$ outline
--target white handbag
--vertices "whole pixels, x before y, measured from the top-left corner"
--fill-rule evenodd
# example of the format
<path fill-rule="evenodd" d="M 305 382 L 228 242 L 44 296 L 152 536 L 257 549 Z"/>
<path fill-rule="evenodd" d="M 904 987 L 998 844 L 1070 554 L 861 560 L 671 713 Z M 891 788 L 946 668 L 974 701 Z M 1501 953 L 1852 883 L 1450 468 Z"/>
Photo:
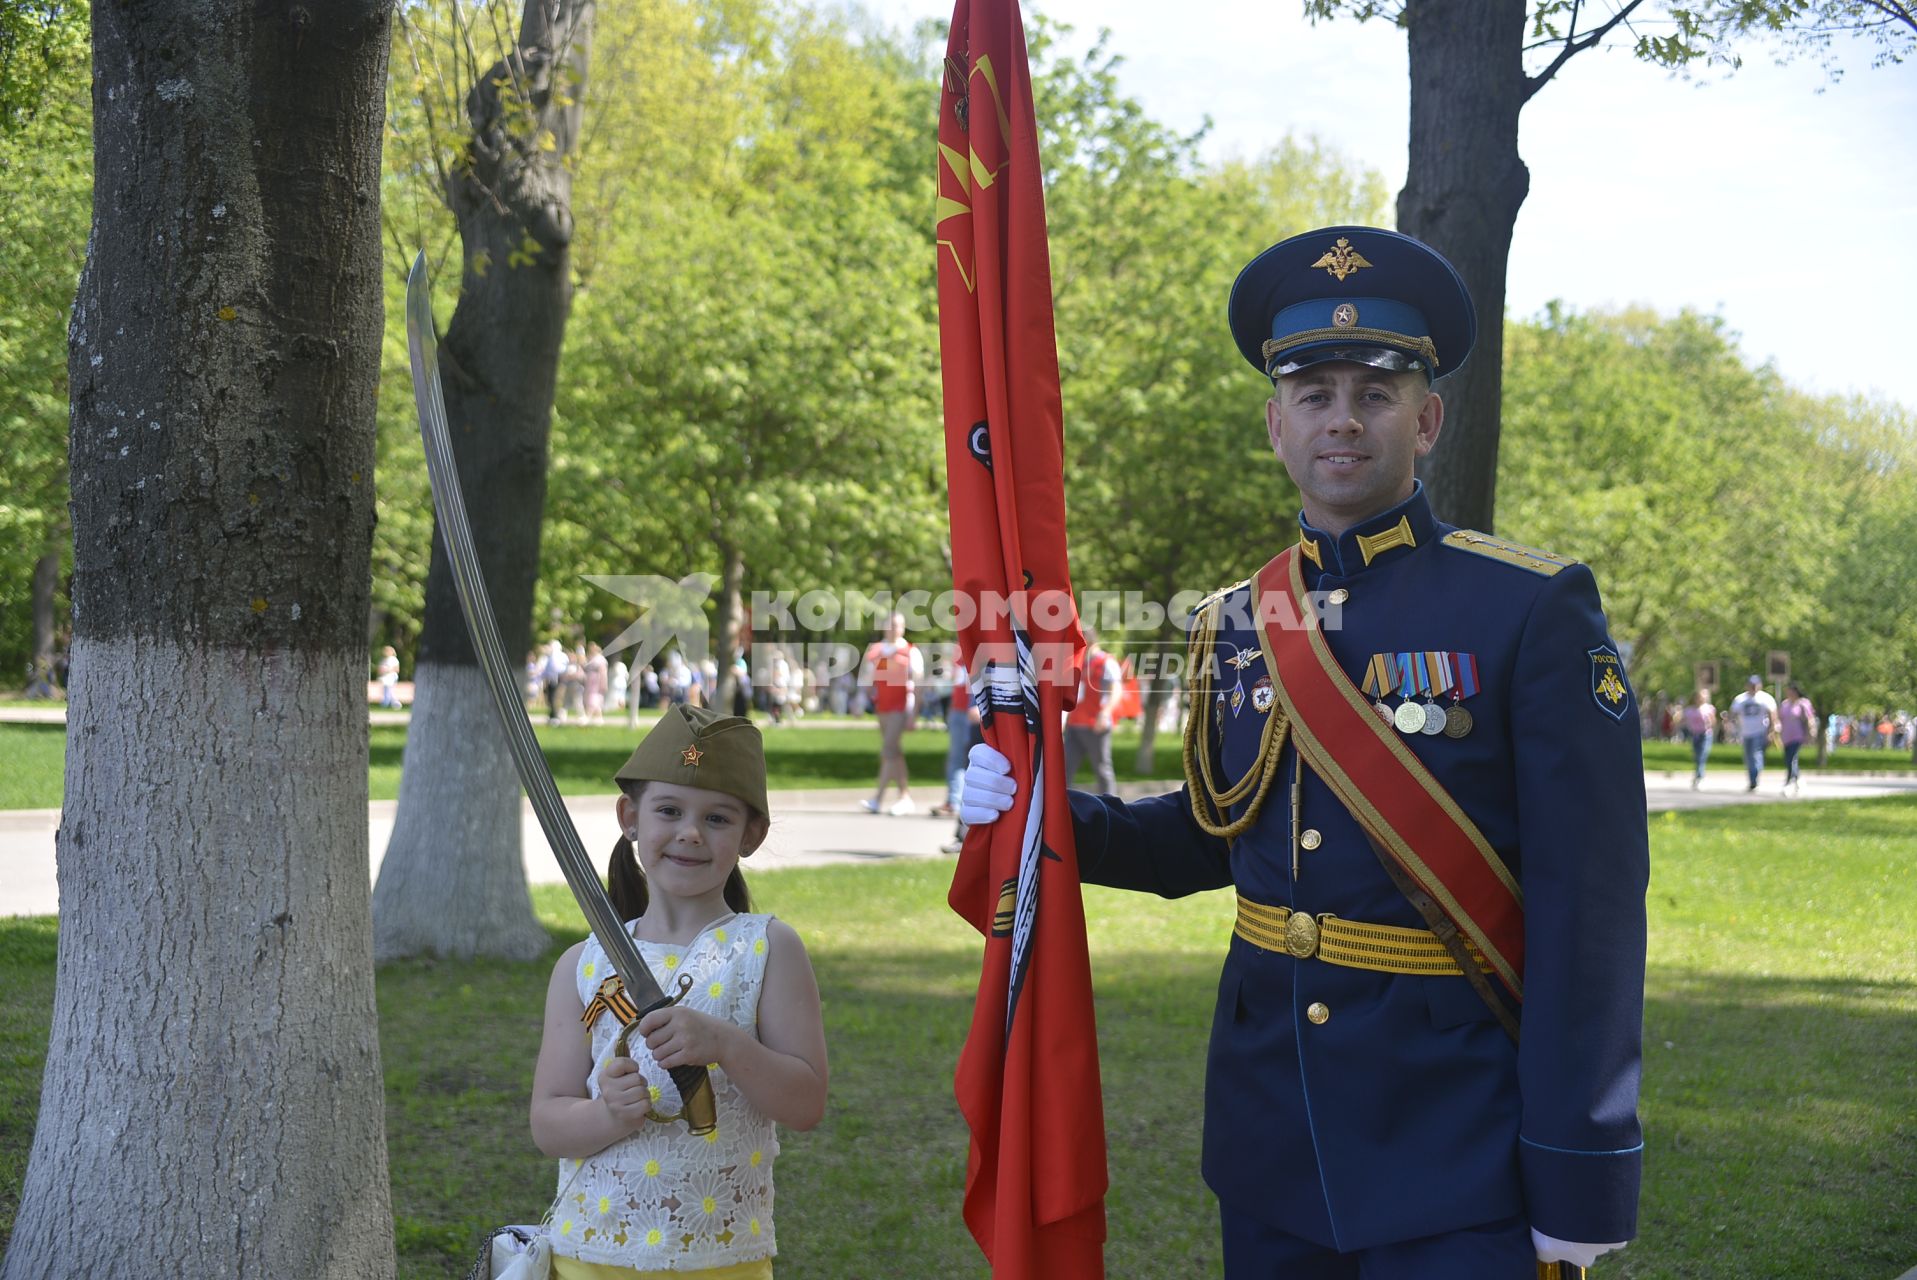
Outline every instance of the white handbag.
<path fill-rule="evenodd" d="M 489 1273 L 485 1280 L 549 1280 L 552 1269 L 552 1249 L 549 1234 L 543 1225 L 538 1227 L 508 1226 L 494 1232 L 489 1242 Z"/>
<path fill-rule="evenodd" d="M 538 1225 L 534 1226 L 520 1225 L 501 1226 L 490 1233 L 465 1280 L 550 1280 L 552 1269 L 552 1246 L 549 1229 L 553 1212 L 586 1166 L 581 1160 Z"/>

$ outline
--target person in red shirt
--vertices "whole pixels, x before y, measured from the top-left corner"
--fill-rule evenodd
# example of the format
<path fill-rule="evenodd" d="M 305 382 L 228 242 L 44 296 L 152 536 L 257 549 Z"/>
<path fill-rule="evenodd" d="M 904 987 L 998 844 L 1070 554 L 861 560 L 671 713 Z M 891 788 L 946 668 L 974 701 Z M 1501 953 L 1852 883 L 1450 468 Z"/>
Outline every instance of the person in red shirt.
<path fill-rule="evenodd" d="M 903 616 L 894 612 L 888 620 L 884 638 L 867 647 L 860 673 L 860 684 L 867 689 L 880 726 L 881 740 L 878 786 L 875 796 L 860 803 L 867 812 L 888 812 L 899 816 L 917 811 L 909 792 L 909 779 L 902 740 L 913 719 L 916 682 L 924 675 L 922 652 L 904 638 L 905 622 Z M 895 782 L 900 796 L 889 808 L 884 807 L 887 786 Z"/>
<path fill-rule="evenodd" d="M 1078 674 L 1077 702 L 1066 717 L 1064 779 L 1070 787 L 1083 760 L 1090 759 L 1096 793 L 1115 794 L 1116 782 L 1111 752 L 1114 709 L 1119 693 L 1119 670 L 1117 661 L 1098 646 L 1096 631 L 1088 625 L 1081 628 L 1086 645 Z"/>

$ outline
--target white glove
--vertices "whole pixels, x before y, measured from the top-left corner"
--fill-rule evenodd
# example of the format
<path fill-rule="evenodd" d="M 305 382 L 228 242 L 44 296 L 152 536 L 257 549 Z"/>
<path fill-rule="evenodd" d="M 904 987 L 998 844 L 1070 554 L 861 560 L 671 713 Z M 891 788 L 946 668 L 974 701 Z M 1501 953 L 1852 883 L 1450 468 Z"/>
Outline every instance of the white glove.
<path fill-rule="evenodd" d="M 1533 1228 L 1531 1233 L 1537 1258 L 1542 1262 L 1562 1261 L 1584 1268 L 1589 1268 L 1599 1255 L 1624 1247 L 1627 1242 L 1605 1243 L 1582 1243 L 1562 1241 L 1544 1234 Z"/>
<path fill-rule="evenodd" d="M 968 754 L 968 766 L 962 777 L 958 820 L 967 827 L 992 822 L 1013 806 L 1018 784 L 1011 774 L 1011 764 L 1008 758 L 987 743 L 973 745 Z"/>

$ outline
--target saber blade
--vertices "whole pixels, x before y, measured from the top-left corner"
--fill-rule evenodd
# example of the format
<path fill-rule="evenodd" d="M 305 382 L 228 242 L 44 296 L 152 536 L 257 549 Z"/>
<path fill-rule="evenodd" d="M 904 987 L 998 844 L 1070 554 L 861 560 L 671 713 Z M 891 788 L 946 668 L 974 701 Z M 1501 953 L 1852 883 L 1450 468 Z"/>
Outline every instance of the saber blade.
<path fill-rule="evenodd" d="M 437 347 L 423 251 L 410 269 L 407 292 L 408 345 L 417 407 L 439 529 L 465 620 L 503 728 L 518 776 L 575 899 L 642 1015 L 672 1002 L 660 988 L 612 905 L 558 793 L 521 701 L 517 678 L 505 653 L 480 569 L 452 450 L 437 362 Z M 714 1110 L 709 1075 L 702 1065 L 670 1069 L 690 1127 L 697 1134 L 713 1128 Z"/>

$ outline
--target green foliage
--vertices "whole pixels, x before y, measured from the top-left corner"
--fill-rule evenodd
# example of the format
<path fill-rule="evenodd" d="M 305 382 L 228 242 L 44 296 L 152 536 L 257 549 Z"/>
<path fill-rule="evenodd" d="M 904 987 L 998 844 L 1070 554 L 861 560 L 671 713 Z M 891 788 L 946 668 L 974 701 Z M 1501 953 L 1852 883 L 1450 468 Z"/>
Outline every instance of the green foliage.
<path fill-rule="evenodd" d="M 1632 646 L 1633 679 L 1646 697 L 1659 688 L 1681 697 L 1692 687 L 1695 662 L 1722 659 L 1730 672 L 1762 671 L 1769 650 L 1790 651 L 1795 672 L 1821 710 L 1904 704 L 1917 694 L 1917 608 L 1896 584 L 1917 576 L 1917 419 L 1891 406 L 1803 396 L 1782 386 L 1769 370 L 1749 370 L 1719 321 L 1689 313 L 1666 319 L 1641 311 L 1577 316 L 1554 306 L 1538 319 L 1507 330 L 1500 505 L 1509 537 L 1586 560 L 1598 573 L 1614 635 Z"/>
<path fill-rule="evenodd" d="M 9 0 L 0 6 L 0 139 L 29 126 L 46 98 L 61 95 L 75 80 L 85 83 L 88 51 L 90 8 L 88 0 Z"/>
<path fill-rule="evenodd" d="M 47 85 L 33 112 L 20 114 L 12 128 L 0 129 L 0 187 L 11 193 L 0 205 L 0 355 L 0 473 L 7 479 L 0 497 L 0 670 L 9 682 L 24 669 L 31 652 L 31 586 L 34 562 L 50 552 L 62 555 L 62 582 L 72 561 L 66 511 L 67 413 L 67 323 L 84 257 L 91 203 L 90 104 L 83 60 L 74 78 Z"/>

